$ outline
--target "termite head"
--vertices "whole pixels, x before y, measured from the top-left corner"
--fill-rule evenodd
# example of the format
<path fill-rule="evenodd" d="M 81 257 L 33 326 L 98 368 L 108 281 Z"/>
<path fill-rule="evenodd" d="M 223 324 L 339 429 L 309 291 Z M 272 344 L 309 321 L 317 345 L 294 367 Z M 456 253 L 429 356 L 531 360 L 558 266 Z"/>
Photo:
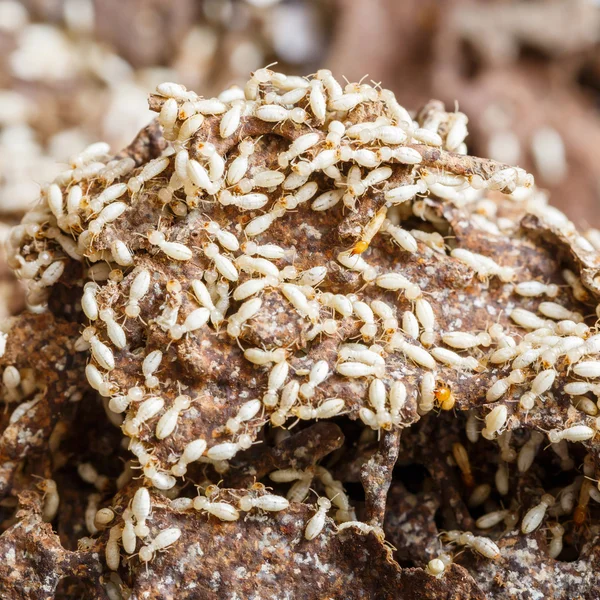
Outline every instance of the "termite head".
<path fill-rule="evenodd" d="M 355 255 L 364 253 L 368 248 L 369 247 L 369 243 L 365 241 L 361 240 L 356 243 L 351 252 L 351 255 Z"/>
<path fill-rule="evenodd" d="M 455 398 L 450 388 L 446 386 L 441 387 L 436 389 L 434 393 L 437 400 L 442 410 L 452 410 L 455 405 Z"/>

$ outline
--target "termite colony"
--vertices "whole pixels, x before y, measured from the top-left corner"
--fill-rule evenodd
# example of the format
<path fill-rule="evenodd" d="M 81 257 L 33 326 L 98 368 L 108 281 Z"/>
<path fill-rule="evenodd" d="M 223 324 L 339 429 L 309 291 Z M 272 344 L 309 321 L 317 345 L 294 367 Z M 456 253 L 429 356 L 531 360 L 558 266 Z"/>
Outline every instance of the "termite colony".
<path fill-rule="evenodd" d="M 10 417 L 2 439 L 2 490 L 24 490 L 21 460 L 50 448 L 43 486 L 45 520 L 60 519 L 60 489 L 50 476 L 72 458 L 59 450 L 87 412 L 109 431 L 118 448 L 105 451 L 126 460 L 124 469 L 91 450 L 77 454 L 76 473 L 93 490 L 86 501 L 85 522 L 90 536 L 79 540 L 80 550 L 101 574 L 100 584 L 117 598 L 159 587 L 163 596 L 187 597 L 174 570 L 185 568 L 221 594 L 248 586 L 219 568 L 221 556 L 251 573 L 283 558 L 276 547 L 289 545 L 297 563 L 310 570 L 314 589 L 294 580 L 297 597 L 316 597 L 315 576 L 325 589 L 357 576 L 394 586 L 410 575 L 390 558 L 422 567 L 419 582 L 433 595 L 446 586 L 478 593 L 517 585 L 525 575 L 506 563 L 515 543 L 531 563 L 531 544 L 540 549 L 535 559 L 574 579 L 570 564 L 553 559 L 594 552 L 597 453 L 594 444 L 600 387 L 600 335 L 595 330 L 600 254 L 560 212 L 546 205 L 526 171 L 466 155 L 467 117 L 432 100 L 414 115 L 406 111 L 388 90 L 362 82 L 340 85 L 326 69 L 304 79 L 260 68 L 242 89 L 232 88 L 206 99 L 174 83 L 160 84 L 148 102 L 159 118 L 115 157 L 103 143 L 90 146 L 52 183 L 10 237 L 9 264 L 28 285 L 28 313 L 5 325 L 2 340 L 3 393 Z M 382 558 L 381 571 L 346 571 L 339 565 L 314 573 L 314 566 L 352 547 Z M 55 371 L 47 381 L 37 375 L 50 361 Z M 331 597 L 353 597 L 348 589 L 338 587 Z M 533 570 L 529 586 L 546 586 Z M 107 419 L 92 411 L 99 397 Z M 48 350 L 44 343 L 52 333 L 59 341 Z M 415 515 L 415 533 L 406 529 Z"/>

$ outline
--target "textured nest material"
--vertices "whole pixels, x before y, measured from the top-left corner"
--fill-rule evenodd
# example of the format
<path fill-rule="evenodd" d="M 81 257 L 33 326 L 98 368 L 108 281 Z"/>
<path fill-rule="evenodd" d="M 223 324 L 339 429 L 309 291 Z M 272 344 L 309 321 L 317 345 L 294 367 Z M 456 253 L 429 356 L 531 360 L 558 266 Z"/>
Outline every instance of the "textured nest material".
<path fill-rule="evenodd" d="M 595 478 L 598 453 L 595 445 L 600 343 L 595 332 L 600 255 L 560 212 L 547 205 L 524 170 L 466 155 L 467 117 L 432 100 L 412 117 L 388 91 L 365 84 L 339 85 L 327 70 L 305 80 L 260 69 L 242 90 L 228 89 L 218 98 L 204 99 L 176 84 L 162 84 L 148 102 L 159 117 L 114 158 L 103 143 L 89 147 L 42 194 L 41 201 L 10 234 L 9 264 L 27 284 L 28 311 L 4 324 L 1 335 L 4 400 L 9 409 L 1 418 L 0 481 L 4 533 L 0 537 L 0 590 L 9 598 L 246 598 L 251 596 L 309 598 L 465 598 L 594 597 L 596 574 Z"/>

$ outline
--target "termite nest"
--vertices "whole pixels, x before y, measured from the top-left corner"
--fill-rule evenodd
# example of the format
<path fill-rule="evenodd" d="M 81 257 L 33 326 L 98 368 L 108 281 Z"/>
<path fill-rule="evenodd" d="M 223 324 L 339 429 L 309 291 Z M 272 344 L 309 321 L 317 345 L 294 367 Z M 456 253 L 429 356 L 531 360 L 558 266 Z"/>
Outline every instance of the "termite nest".
<path fill-rule="evenodd" d="M 405 110 L 389 90 L 364 82 L 342 85 L 325 69 L 308 78 L 289 76 L 264 68 L 254 72 L 244 89 L 234 87 L 207 99 L 174 83 L 160 84 L 148 102 L 159 117 L 114 157 L 105 143 L 94 144 L 72 159 L 68 169 L 42 189 L 40 202 L 9 235 L 9 265 L 27 285 L 27 311 L 3 323 L 0 343 L 3 402 L 0 485 L 4 533 L 0 537 L 0 590 L 9 598 L 249 598 L 256 593 L 275 598 L 437 598 L 452 595 L 468 598 L 595 597 L 598 524 L 597 449 L 600 335 L 596 330 L 600 261 L 597 248 L 544 199 L 525 170 L 467 155 L 467 116 L 432 100 L 414 114 Z"/>

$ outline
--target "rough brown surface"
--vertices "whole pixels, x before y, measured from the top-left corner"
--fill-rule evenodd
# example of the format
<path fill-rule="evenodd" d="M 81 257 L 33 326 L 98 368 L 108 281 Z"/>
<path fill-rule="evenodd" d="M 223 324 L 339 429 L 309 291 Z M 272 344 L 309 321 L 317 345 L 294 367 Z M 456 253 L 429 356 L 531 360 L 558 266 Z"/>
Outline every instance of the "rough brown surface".
<path fill-rule="evenodd" d="M 114 159 L 100 146 L 96 159 L 109 167 L 80 181 L 72 171 L 43 190 L 41 203 L 12 234 L 9 261 L 27 284 L 28 311 L 10 321 L 0 363 L 8 412 L 2 420 L 0 485 L 7 575 L 0 578 L 0 589 L 6 597 L 61 598 L 251 598 L 253 593 L 276 598 L 532 598 L 541 593 L 555 598 L 594 597 L 597 529 L 594 487 L 576 471 L 595 478 L 599 456 L 595 440 L 598 387 L 575 394 L 564 386 L 585 382 L 579 363 L 594 361 L 600 256 L 561 213 L 547 205 L 524 170 L 465 154 L 456 124 L 463 116 L 431 101 L 410 124 L 387 92 L 353 83 L 338 93 L 327 87 L 325 124 L 310 93 L 284 110 L 303 109 L 302 118 L 267 121 L 262 109 L 289 89 L 307 85 L 264 70 L 254 75 L 267 80 L 223 108 L 208 108 L 183 88 L 161 88 L 149 99 L 162 124 L 150 124 L 116 159 L 132 158 L 128 172 L 113 178 Z M 378 120 L 406 139 L 395 144 L 358 136 L 353 126 Z M 558 500 L 530 533 L 521 533 L 523 518 L 547 493 Z M 504 508 L 517 517 L 488 529 L 477 529 L 479 517 Z M 314 145 L 286 164 L 284 154 L 300 136 L 316 133 Z M 177 140 L 187 112 L 207 112 L 191 137 Z M 549 525 L 558 522 L 565 530 L 562 550 L 551 559 Z M 245 111 L 231 135 L 222 135 L 223 119 L 240 102 Z M 261 207 L 244 210 L 228 201 L 247 193 L 263 194 Z M 139 317 L 131 313 L 132 288 L 141 272 L 149 280 L 139 299 Z M 255 144 L 242 180 L 230 181 L 249 140 Z M 525 405 L 537 377 L 554 369 L 553 381 Z M 341 94 L 364 94 L 353 109 L 334 109 Z M 262 187 L 256 184 L 266 169 L 285 175 L 285 181 Z M 338 202 L 322 211 L 313 203 L 323 194 L 340 190 Z M 552 285 L 530 297 L 517 291 L 524 281 Z M 580 356 L 552 350 L 568 343 L 589 349 Z M 476 341 L 461 350 L 447 335 L 450 331 Z M 499 379 L 514 377 L 497 398 L 487 395 Z M 580 443 L 545 444 L 564 430 Z M 158 350 L 160 359 L 151 373 L 143 361 Z M 83 200 L 74 208 L 67 199 L 79 185 Z M 495 352 L 513 347 L 514 356 L 496 363 Z M 354 175 L 383 178 L 361 188 Z M 95 511 L 110 508 L 113 518 L 101 524 Z M 321 70 L 309 85 L 316 90 L 329 74 Z M 506 413 L 496 428 L 488 418 L 492 410 Z M 393 199 L 411 185 L 418 186 L 404 202 Z M 252 229 L 266 215 L 273 217 L 262 233 Z M 310 167 L 306 182 L 293 183 L 297 174 Z M 319 166 L 327 153 L 337 170 Z M 110 219 L 98 203 L 121 212 Z M 257 292 L 241 294 L 258 281 L 265 283 Z M 520 370 L 514 362 L 537 352 Z M 257 262 L 252 243 L 268 257 Z M 468 464 L 457 454 L 457 443 L 464 447 Z M 351 266 L 339 255 L 353 250 Z M 101 193 L 107 189 L 120 195 L 107 200 Z M 535 442 L 529 466 L 522 460 Z M 172 429 L 160 433 L 174 412 Z M 241 319 L 251 300 L 256 310 Z M 247 419 L 237 414 L 257 406 Z M 254 351 L 272 353 L 250 360 Z"/>

